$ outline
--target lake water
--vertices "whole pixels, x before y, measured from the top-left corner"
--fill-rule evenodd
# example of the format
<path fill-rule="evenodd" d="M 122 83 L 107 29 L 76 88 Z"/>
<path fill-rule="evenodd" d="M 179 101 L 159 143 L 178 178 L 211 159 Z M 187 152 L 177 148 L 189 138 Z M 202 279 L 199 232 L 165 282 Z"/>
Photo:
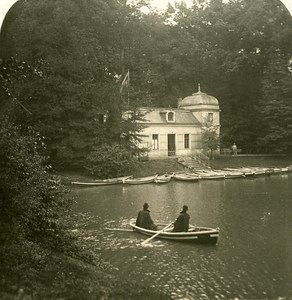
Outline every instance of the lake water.
<path fill-rule="evenodd" d="M 144 282 L 171 295 L 175 299 L 292 299 L 292 172 L 291 174 L 266 176 L 250 179 L 235 179 L 211 181 L 206 180 L 194 183 L 173 181 L 163 185 L 150 184 L 135 186 L 121 185 L 86 188 L 73 188 L 72 192 L 76 197 L 77 202 L 74 206 L 74 212 L 90 213 L 95 221 L 93 226 L 88 229 L 88 237 L 98 244 L 103 259 L 111 264 L 116 273 L 124 277 Z M 146 200 L 150 206 L 152 218 L 165 223 L 176 219 L 184 203 L 188 205 L 191 218 L 189 223 L 209 227 L 220 227 L 220 233 L 217 245 L 205 245 L 187 244 L 153 239 L 148 247 L 142 247 L 140 243 L 148 237 L 135 233 L 109 230 L 106 228 L 126 228 L 130 219 L 135 217 Z"/>

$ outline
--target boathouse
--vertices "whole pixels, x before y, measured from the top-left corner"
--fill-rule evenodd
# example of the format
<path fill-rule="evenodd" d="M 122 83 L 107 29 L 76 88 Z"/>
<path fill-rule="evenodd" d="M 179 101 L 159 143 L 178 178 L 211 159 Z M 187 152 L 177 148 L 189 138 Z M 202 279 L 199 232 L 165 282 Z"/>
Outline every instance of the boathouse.
<path fill-rule="evenodd" d="M 142 122 L 147 126 L 142 131 L 143 139 L 139 146 L 149 149 L 148 158 L 151 159 L 186 156 L 197 154 L 203 152 L 202 143 L 202 129 L 207 120 L 219 128 L 220 123 L 219 114 L 219 104 L 216 98 L 201 91 L 199 84 L 197 92 L 178 101 L 178 108 L 146 107 L 141 109 L 145 114 L 145 121 Z"/>

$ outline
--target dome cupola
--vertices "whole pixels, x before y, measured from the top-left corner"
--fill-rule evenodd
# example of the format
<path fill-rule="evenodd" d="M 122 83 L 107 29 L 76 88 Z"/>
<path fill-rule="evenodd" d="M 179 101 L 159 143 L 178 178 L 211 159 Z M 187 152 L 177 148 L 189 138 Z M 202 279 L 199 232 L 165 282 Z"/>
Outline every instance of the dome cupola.
<path fill-rule="evenodd" d="M 184 108 L 188 109 L 192 107 L 201 106 L 219 106 L 218 100 L 214 97 L 205 93 L 201 92 L 200 84 L 198 84 L 198 92 L 194 93 L 190 96 L 188 96 L 181 100 L 179 104 L 180 108 Z"/>

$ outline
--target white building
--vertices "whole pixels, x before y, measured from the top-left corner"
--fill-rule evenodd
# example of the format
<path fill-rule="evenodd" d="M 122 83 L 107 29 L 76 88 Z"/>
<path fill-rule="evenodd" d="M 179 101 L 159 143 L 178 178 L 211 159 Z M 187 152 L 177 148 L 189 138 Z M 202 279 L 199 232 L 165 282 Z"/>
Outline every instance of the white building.
<path fill-rule="evenodd" d="M 202 136 L 202 125 L 207 120 L 212 121 L 214 125 L 219 127 L 220 123 L 219 114 L 220 113 L 218 100 L 214 97 L 200 91 L 200 84 L 197 92 L 179 101 L 178 108 L 162 108 L 154 107 L 141 109 L 145 112 L 145 123 L 146 126 L 141 133 L 144 137 L 140 145 L 149 149 L 148 157 L 151 159 L 192 155 L 202 152 L 202 144 L 201 140 Z"/>

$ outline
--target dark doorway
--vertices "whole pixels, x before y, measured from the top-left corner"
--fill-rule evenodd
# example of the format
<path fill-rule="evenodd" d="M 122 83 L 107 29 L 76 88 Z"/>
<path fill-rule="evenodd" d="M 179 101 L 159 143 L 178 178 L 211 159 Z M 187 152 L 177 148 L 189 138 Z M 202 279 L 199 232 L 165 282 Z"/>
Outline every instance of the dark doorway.
<path fill-rule="evenodd" d="M 175 156 L 175 134 L 168 134 L 168 156 Z"/>

